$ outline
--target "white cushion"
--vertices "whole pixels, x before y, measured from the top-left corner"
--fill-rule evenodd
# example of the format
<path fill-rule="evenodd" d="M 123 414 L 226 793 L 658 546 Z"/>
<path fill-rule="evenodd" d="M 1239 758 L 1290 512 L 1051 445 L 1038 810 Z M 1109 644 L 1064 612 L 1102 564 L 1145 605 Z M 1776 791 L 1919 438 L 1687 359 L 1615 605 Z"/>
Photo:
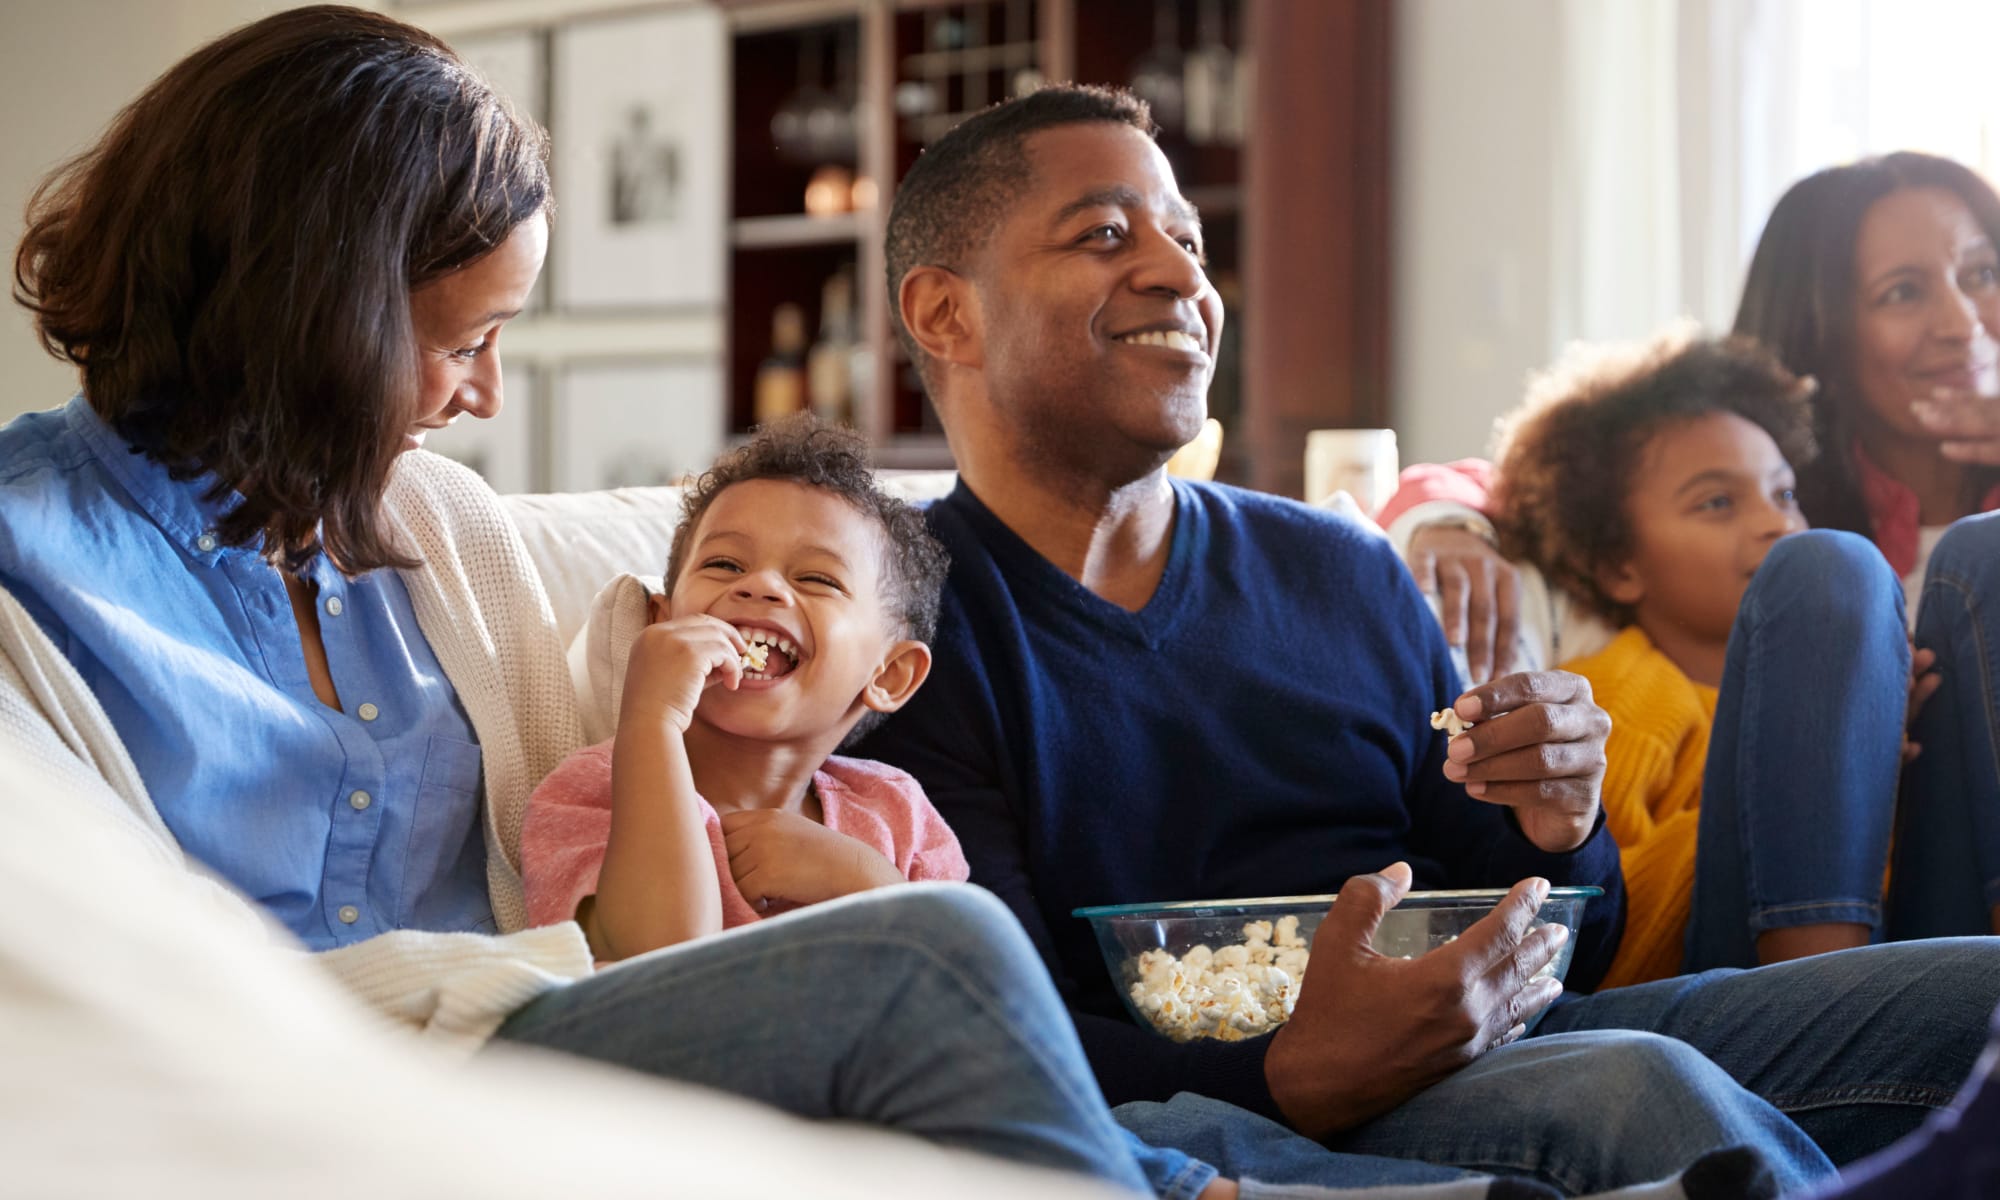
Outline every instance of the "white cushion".
<path fill-rule="evenodd" d="M 606 584 L 591 601 L 587 619 L 568 648 L 569 665 L 579 699 L 579 709 L 586 743 L 594 744 L 612 736 L 616 731 L 625 669 L 634 640 L 649 622 L 649 597 L 662 591 L 662 577 L 621 574 Z"/>
<path fill-rule="evenodd" d="M 567 645 L 586 621 L 594 597 L 608 581 L 627 573 L 663 573 L 678 519 L 681 490 L 675 487 L 642 487 L 575 493 L 509 495 L 503 498 L 540 573 L 554 612 L 559 635 Z"/>

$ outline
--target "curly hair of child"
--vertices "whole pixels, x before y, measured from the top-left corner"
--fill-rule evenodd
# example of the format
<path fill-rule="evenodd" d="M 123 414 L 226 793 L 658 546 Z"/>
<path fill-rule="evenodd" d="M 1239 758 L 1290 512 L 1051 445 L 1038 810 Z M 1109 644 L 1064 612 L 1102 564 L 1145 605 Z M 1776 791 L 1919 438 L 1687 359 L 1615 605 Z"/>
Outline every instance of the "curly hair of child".
<path fill-rule="evenodd" d="M 1741 336 L 1703 337 L 1692 324 L 1680 324 L 1640 344 L 1573 344 L 1553 366 L 1531 377 L 1525 401 L 1497 425 L 1495 523 L 1503 556 L 1534 563 L 1544 575 L 1618 626 L 1629 624 L 1633 614 L 1606 595 L 1599 577 L 1631 556 L 1633 538 L 1626 497 L 1648 445 L 1664 429 L 1716 413 L 1737 415 L 1766 431 L 1795 471 L 1817 456 L 1810 403 L 1815 380 L 1790 373 L 1762 344 Z"/>

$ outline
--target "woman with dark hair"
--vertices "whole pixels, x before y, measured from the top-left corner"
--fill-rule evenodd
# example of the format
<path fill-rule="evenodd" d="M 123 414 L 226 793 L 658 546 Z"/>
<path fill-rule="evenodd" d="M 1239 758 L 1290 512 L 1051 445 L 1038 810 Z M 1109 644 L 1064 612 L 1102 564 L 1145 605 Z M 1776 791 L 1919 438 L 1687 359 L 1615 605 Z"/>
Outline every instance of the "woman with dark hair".
<path fill-rule="evenodd" d="M 0 730 L 122 821 L 159 857 L 219 875 L 218 903 L 241 915 L 246 895 L 362 997 L 398 1020 L 474 1047 L 492 1035 L 746 1094 L 800 1114 L 878 1123 L 945 1143 L 1144 1187 L 1132 1148 L 1105 1108 L 1049 980 L 1002 906 L 972 889 L 896 889 L 597 973 L 573 924 L 528 931 L 518 870 L 521 818 L 530 789 L 581 740 L 574 692 L 535 569 L 492 492 L 466 470 L 419 449 L 426 434 L 462 416 L 491 417 L 502 403 L 498 342 L 541 269 L 550 209 L 546 140 L 435 38 L 374 12 L 323 6 L 287 11 L 230 33 L 176 64 L 36 193 L 15 263 L 14 290 L 48 347 L 80 368 L 83 391 L 62 408 L 23 415 L 0 433 Z M 684 1021 L 684 1000 L 727 981 L 730 1021 Z"/>
<path fill-rule="evenodd" d="M 1893 875 L 1907 884 L 1887 911 L 1865 893 L 1808 921 L 1808 906 L 1754 894 L 1776 871 L 1736 867 L 1736 855 L 1717 855 L 1698 881 L 1686 966 L 1740 965 L 1889 939 L 2000 932 L 2000 777 L 1996 771 L 1999 630 L 1980 599 L 2000 594 L 2000 514 L 2000 469 L 1983 464 L 2000 461 L 2000 198 L 1976 173 L 1946 158 L 1902 152 L 1821 171 L 1793 185 L 1772 211 L 1752 261 L 1734 328 L 1771 348 L 1788 370 L 1817 382 L 1810 406 L 1818 456 L 1798 463 L 1798 506 L 1809 525 L 1872 540 L 1875 552 L 1857 555 L 1835 541 L 1806 577 L 1757 581 L 1741 613 L 1763 613 L 1754 637 L 1739 614 L 1703 791 L 1776 797 L 1813 795 L 1857 879 L 1876 877 L 1893 845 Z M 1445 625 L 1455 644 L 1489 639 L 1495 653 L 1468 656 L 1498 672 L 1510 661 L 1574 662 L 1603 648 L 1610 632 L 1577 604 L 1497 559 L 1483 515 L 1443 500 L 1449 489 L 1483 507 L 1485 481 L 1463 463 L 1456 472 L 1417 467 L 1382 513 L 1423 585 L 1442 594 Z M 1910 677 L 1910 720 L 1899 801 L 1891 814 L 1898 746 L 1854 732 L 1883 726 L 1863 679 Z M 1882 653 L 1863 653 L 1864 638 L 1829 636 L 1834 628 L 1872 629 L 1882 615 L 1916 630 L 1908 653 L 1895 638 Z M 1743 840 L 1783 856 L 1788 839 L 1746 814 Z M 1702 905 L 1704 877 L 1708 890 L 1749 902 Z"/>
<path fill-rule="evenodd" d="M 1943 439 L 1938 430 L 1952 409 L 2000 402 L 2000 198 L 1979 175 L 1949 159 L 1906 151 L 1827 169 L 1794 184 L 1774 208 L 1751 262 L 1734 328 L 1770 346 L 1789 368 L 1819 381 L 1814 407 L 1818 440 L 1827 452 L 1800 472 L 1800 505 L 1814 527 L 1850 530 L 1873 538 L 1900 575 L 1916 583 L 1942 529 L 1961 517 L 2000 507 L 2000 468 L 1979 465 L 1976 448 Z"/>

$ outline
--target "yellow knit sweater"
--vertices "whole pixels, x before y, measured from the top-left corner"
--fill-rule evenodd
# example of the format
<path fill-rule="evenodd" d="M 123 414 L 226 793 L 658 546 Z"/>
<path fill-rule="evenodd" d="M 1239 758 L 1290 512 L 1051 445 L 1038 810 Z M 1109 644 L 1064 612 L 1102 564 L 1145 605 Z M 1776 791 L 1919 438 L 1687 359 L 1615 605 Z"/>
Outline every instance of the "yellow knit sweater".
<path fill-rule="evenodd" d="M 1623 939 L 1602 987 L 1616 987 L 1679 974 L 1691 901 L 1702 778 L 1718 696 L 1717 689 L 1693 682 L 1633 625 L 1599 653 L 1569 662 L 1565 668 L 1589 679 L 1596 702 L 1612 716 L 1603 793 L 1608 830 L 1619 846 L 1628 899 L 1628 917 Z"/>

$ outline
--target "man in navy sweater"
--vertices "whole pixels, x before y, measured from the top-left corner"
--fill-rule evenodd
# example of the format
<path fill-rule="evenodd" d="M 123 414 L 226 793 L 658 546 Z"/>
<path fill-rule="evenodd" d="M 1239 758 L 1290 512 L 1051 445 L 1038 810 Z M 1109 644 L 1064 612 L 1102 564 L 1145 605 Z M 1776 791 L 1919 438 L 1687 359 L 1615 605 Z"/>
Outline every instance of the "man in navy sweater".
<path fill-rule="evenodd" d="M 930 513 L 954 559 L 926 693 L 865 743 L 862 752 L 912 770 L 960 836 L 977 881 L 1003 897 L 1035 939 L 1068 1002 L 1107 1096 L 1143 1134 L 1227 1162 L 1227 1132 L 1158 1104 L 1185 1090 L 1220 1099 L 1344 1150 L 1538 1174 L 1575 1189 L 1666 1175 L 1717 1144 L 1755 1143 L 1791 1185 L 1888 1143 L 1949 1100 L 1980 1051 L 1985 1016 L 2000 998 L 2000 943 L 1919 943 L 1555 1001 L 1560 987 L 1533 977 L 1559 942 L 1528 922 L 1548 883 L 1603 886 L 1578 936 L 1571 989 L 1588 990 L 1610 959 L 1623 911 L 1617 859 L 1597 807 L 1608 721 L 1578 677 L 1556 672 L 1509 676 L 1455 698 L 1443 638 L 1388 545 L 1352 523 L 1283 499 L 1168 480 L 1163 464 L 1200 426 L 1223 312 L 1202 271 L 1199 222 L 1156 147 L 1144 107 L 1120 93 L 1056 87 L 976 116 L 927 150 L 899 190 L 889 223 L 887 276 L 900 330 L 944 424 L 960 471 L 959 487 Z M 1293 1018 L 1274 1035 L 1238 1043 L 1170 1043 L 1128 1020 L 1077 905 L 1338 891 Z M 1494 915 L 1452 945 L 1413 961 L 1383 959 L 1367 947 L 1375 922 L 1410 887 L 1513 887 Z M 1446 745 L 1426 717 L 1452 702 L 1478 728 Z M 1528 1018 L 1548 1008 L 1535 1036 L 1516 1043 Z"/>

